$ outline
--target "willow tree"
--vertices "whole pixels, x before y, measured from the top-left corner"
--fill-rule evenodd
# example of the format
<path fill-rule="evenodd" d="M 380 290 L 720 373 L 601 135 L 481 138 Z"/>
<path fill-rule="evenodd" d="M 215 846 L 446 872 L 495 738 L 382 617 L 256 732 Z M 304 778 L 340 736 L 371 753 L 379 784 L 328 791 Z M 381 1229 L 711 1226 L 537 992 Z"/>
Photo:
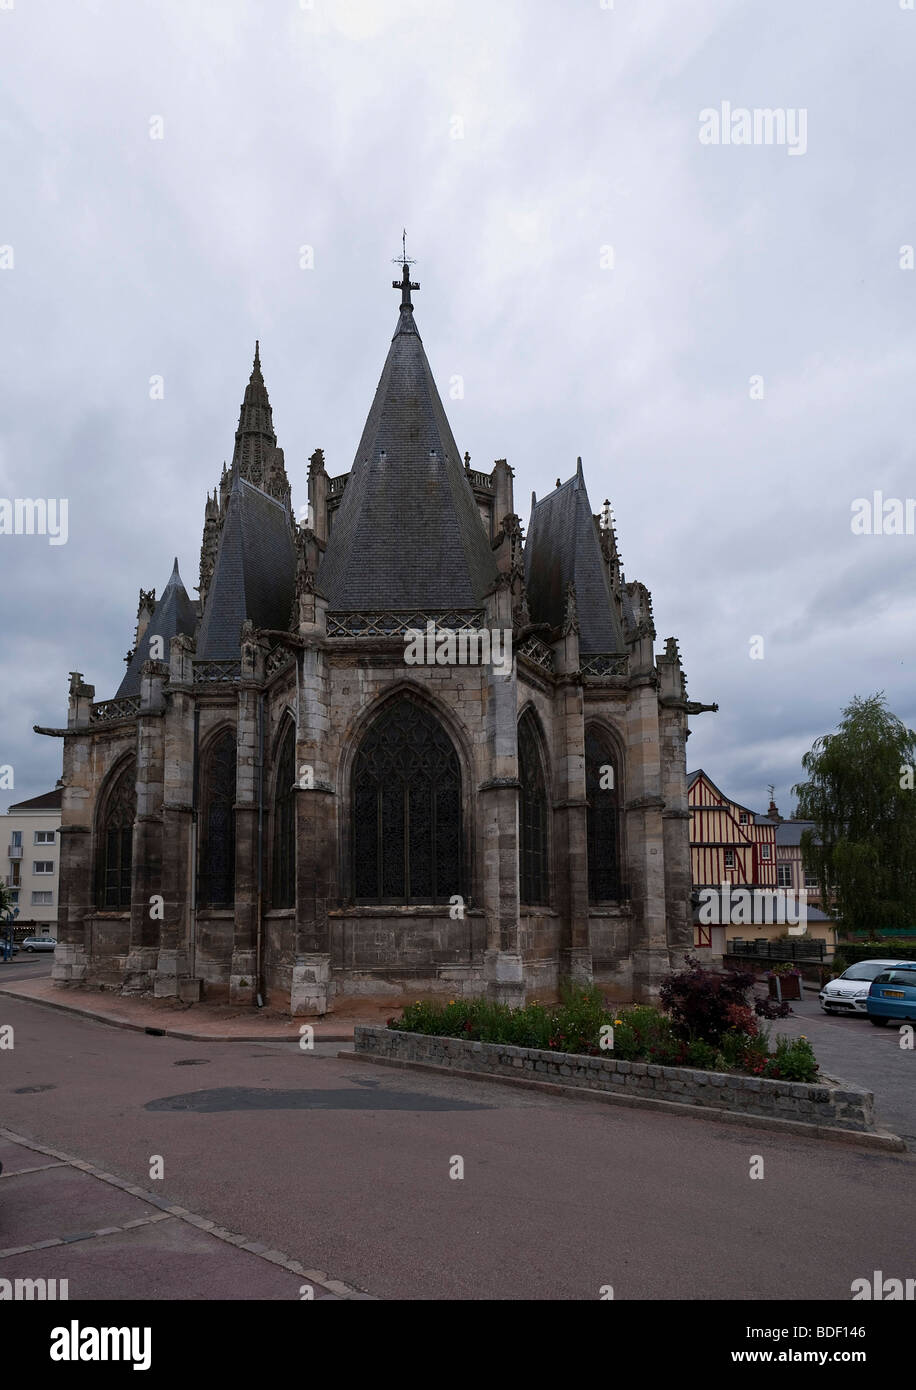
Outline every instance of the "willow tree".
<path fill-rule="evenodd" d="M 801 761 L 809 779 L 793 787 L 798 799 L 797 817 L 813 821 L 816 829 L 803 832 L 801 846 L 805 869 L 818 877 L 823 904 L 834 898 L 842 926 L 848 931 L 869 931 L 879 928 L 898 929 L 916 924 L 916 734 L 886 708 L 883 692 L 866 698 L 854 698 L 845 710 L 837 732 L 817 739 Z"/>

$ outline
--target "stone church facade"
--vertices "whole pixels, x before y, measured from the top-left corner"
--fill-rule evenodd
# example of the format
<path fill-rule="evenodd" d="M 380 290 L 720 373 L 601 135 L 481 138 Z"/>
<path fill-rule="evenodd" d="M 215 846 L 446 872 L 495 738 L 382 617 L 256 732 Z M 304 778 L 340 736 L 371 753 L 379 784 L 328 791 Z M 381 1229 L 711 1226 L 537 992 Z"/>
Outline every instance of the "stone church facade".
<path fill-rule="evenodd" d="M 99 702 L 79 671 L 71 673 L 67 727 L 36 730 L 63 739 L 59 916 L 54 978 L 62 988 L 88 983 L 159 996 L 261 1003 L 306 1016 L 328 1012 L 348 997 L 483 994 L 515 1003 L 555 991 L 564 980 L 600 982 L 613 997 L 650 999 L 673 960 L 692 947 L 690 850 L 685 751 L 691 704 L 675 639 L 656 656 L 650 592 L 625 580 L 609 513 L 593 515 L 581 467 L 532 507 L 526 539 L 515 508 L 513 471 L 504 459 L 482 473 L 459 455 L 415 324 L 408 265 L 404 265 L 398 322 L 351 472 L 331 477 L 319 449 L 309 461 L 307 525 L 297 524 L 258 354 L 244 395 L 231 464 L 206 502 L 197 599 L 190 598 L 176 565 L 161 596 L 141 590 L 134 644 L 116 696 Z"/>

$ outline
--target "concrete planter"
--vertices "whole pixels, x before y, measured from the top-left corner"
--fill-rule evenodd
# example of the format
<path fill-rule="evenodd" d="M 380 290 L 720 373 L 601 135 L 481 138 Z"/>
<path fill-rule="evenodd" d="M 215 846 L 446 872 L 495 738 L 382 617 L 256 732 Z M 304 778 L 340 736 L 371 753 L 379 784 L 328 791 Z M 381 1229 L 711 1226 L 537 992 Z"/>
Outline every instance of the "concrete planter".
<path fill-rule="evenodd" d="M 354 1032 L 356 1054 L 369 1058 L 439 1067 L 459 1072 L 533 1080 L 636 1098 L 670 1102 L 846 1130 L 875 1132 L 873 1095 L 860 1087 L 827 1079 L 812 1084 L 615 1060 L 612 1054 L 589 1056 L 466 1041 L 453 1038 L 409 1033 L 375 1026 L 357 1025 Z"/>

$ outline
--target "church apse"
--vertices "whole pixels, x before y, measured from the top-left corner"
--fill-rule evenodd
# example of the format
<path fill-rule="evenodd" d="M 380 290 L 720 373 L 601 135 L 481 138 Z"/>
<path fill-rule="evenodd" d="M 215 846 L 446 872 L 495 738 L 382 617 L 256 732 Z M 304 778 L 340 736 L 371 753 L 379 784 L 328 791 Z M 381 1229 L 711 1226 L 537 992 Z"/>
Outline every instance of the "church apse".
<path fill-rule="evenodd" d="M 403 256 L 396 326 L 350 470 L 330 475 L 321 448 L 308 461 L 308 517 L 298 521 L 257 345 L 231 452 L 205 502 L 196 599 L 188 595 L 176 560 L 162 596 L 143 589 L 124 677 L 114 696 L 103 700 L 73 671 L 66 728 L 40 730 L 63 739 L 61 891 L 54 979 L 63 988 L 90 983 L 177 999 L 225 999 L 308 1017 L 345 1007 L 348 1000 L 481 995 L 513 1003 L 558 991 L 564 980 L 599 983 L 615 997 L 651 999 L 685 937 L 690 891 L 685 749 L 690 703 L 676 642 L 657 655 L 650 594 L 625 578 L 609 506 L 593 514 L 581 461 L 540 500 L 533 496 L 526 529 L 514 508 L 514 471 L 505 458 L 480 471 L 455 442 L 415 320 L 410 262 Z"/>

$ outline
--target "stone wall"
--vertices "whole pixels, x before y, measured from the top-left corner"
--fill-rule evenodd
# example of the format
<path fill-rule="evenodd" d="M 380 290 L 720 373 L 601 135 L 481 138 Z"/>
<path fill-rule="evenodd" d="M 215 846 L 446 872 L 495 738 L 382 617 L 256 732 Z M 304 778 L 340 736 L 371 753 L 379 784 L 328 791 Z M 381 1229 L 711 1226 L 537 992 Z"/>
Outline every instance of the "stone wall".
<path fill-rule="evenodd" d="M 486 921 L 482 910 L 467 910 L 461 919 L 452 919 L 446 907 L 438 909 L 396 909 L 388 912 L 369 908 L 355 908 L 333 911 L 329 914 L 331 964 L 335 971 L 363 971 L 402 976 L 436 976 L 439 970 L 459 966 L 478 966 L 482 971 L 486 942 Z"/>
<path fill-rule="evenodd" d="M 409 1033 L 359 1024 L 354 1029 L 356 1055 L 420 1063 L 468 1072 L 511 1076 L 631 1096 L 858 1131 L 871 1131 L 875 1129 L 873 1094 L 847 1083 L 822 1082 L 809 1084 L 616 1060 L 608 1055 L 593 1057 Z"/>

